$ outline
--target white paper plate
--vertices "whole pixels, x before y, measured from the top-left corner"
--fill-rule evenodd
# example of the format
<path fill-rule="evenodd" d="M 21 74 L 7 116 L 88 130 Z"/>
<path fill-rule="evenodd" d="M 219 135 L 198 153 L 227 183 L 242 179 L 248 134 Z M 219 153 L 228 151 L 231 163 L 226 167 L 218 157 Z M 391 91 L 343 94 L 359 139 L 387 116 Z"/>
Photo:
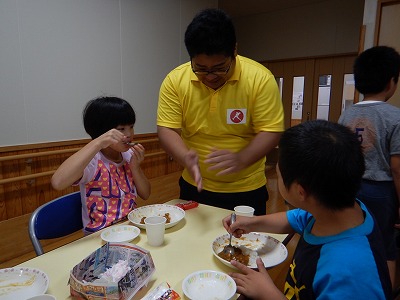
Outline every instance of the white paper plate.
<path fill-rule="evenodd" d="M 149 205 L 137 208 L 131 211 L 128 215 L 128 219 L 136 226 L 140 228 L 145 229 L 145 224 L 141 223 L 141 221 L 144 217 L 155 216 L 165 216 L 166 213 L 168 213 L 170 218 L 170 222 L 166 223 L 165 228 L 169 228 L 175 225 L 185 217 L 185 211 L 182 209 L 174 205 L 158 204 L 153 205 Z"/>
<path fill-rule="evenodd" d="M 244 254 L 250 255 L 248 267 L 253 268 L 257 268 L 256 261 L 257 256 L 261 258 L 265 267 L 271 267 L 277 265 L 285 260 L 288 254 L 287 249 L 281 242 L 267 234 L 261 233 L 251 233 L 243 235 L 239 238 L 232 237 L 232 245 L 241 248 Z M 218 256 L 225 246 L 229 244 L 229 234 L 225 234 L 215 239 L 212 243 L 212 251 L 215 257 L 228 266 L 235 268 L 231 263 Z"/>
<path fill-rule="evenodd" d="M 49 280 L 47 275 L 42 271 L 38 269 L 22 267 L 16 267 L 12 268 L 0 269 L 0 300 L 22 300 L 27 299 L 34 296 L 39 295 L 46 293 L 49 284 Z"/>
<path fill-rule="evenodd" d="M 227 300 L 233 297 L 236 292 L 236 286 L 235 282 L 231 277 L 224 273 L 216 271 L 208 270 L 201 270 L 193 273 L 189 275 L 183 280 L 182 285 L 182 289 L 184 293 L 189 299 L 194 300 Z"/>
<path fill-rule="evenodd" d="M 135 226 L 129 225 L 115 225 L 105 229 L 101 234 L 101 237 L 104 241 L 109 242 L 120 242 L 118 243 L 130 242 L 140 234 L 140 229 Z"/>

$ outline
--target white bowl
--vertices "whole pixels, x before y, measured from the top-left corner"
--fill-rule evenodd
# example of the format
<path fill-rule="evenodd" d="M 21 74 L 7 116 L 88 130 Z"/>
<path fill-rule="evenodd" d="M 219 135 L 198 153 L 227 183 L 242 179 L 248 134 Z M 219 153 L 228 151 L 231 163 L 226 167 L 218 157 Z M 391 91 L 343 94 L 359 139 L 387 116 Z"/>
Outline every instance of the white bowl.
<path fill-rule="evenodd" d="M 189 299 L 194 300 L 226 300 L 231 299 L 236 292 L 236 284 L 234 280 L 228 275 L 224 273 L 216 271 L 210 270 L 201 270 L 193 273 L 189 275 L 183 280 L 182 285 L 182 289 L 184 293 Z"/>
<path fill-rule="evenodd" d="M 121 243 L 126 242 L 130 242 L 140 234 L 140 229 L 134 226 L 130 225 L 115 225 L 105 229 L 101 234 L 101 238 L 105 241 L 108 242 L 119 242 Z"/>
<path fill-rule="evenodd" d="M 287 249 L 281 242 L 267 234 L 251 232 L 251 233 L 243 235 L 239 238 L 232 237 L 232 245 L 241 249 L 244 254 L 249 255 L 249 262 L 248 267 L 253 268 L 257 268 L 256 261 L 257 256 L 261 258 L 265 267 L 272 267 L 282 262 L 286 259 L 288 254 Z M 215 239 L 211 245 L 214 256 L 224 264 L 235 269 L 235 267 L 228 261 L 218 256 L 225 246 L 229 244 L 229 234 L 225 234 Z"/>
<path fill-rule="evenodd" d="M 149 205 L 137 208 L 131 211 L 128 215 L 128 219 L 136 226 L 140 228 L 145 229 L 144 218 L 152 216 L 161 216 L 165 217 L 166 214 L 169 214 L 170 222 L 167 221 L 165 228 L 169 228 L 175 225 L 182 220 L 185 216 L 185 211 L 177 206 L 173 205 L 159 204 L 155 204 L 153 205 Z"/>
<path fill-rule="evenodd" d="M 0 296 L 1 300 L 5 300 L 26 299 L 30 297 L 43 294 L 47 291 L 49 283 L 49 279 L 47 275 L 42 271 L 38 269 L 33 268 L 21 267 L 16 267 L 12 268 L 0 269 Z"/>

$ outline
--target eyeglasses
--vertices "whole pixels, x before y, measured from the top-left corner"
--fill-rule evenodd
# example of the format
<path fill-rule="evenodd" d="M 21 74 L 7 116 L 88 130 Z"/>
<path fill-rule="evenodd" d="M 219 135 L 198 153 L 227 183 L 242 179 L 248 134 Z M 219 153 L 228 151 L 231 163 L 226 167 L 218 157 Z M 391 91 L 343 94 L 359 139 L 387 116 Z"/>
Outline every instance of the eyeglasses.
<path fill-rule="evenodd" d="M 191 62 L 192 70 L 196 75 L 201 76 L 206 76 L 210 74 L 212 74 L 218 76 L 225 76 L 229 71 L 233 61 L 232 59 L 227 69 L 223 70 L 208 71 L 204 70 L 196 70 L 193 68 L 192 61 Z"/>

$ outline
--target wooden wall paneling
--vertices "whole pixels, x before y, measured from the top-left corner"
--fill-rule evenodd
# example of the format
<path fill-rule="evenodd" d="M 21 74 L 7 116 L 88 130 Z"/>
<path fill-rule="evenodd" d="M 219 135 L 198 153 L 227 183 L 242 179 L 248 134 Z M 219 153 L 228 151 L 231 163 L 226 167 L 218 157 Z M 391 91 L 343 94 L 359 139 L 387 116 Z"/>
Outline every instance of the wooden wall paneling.
<path fill-rule="evenodd" d="M 353 67 L 355 60 L 357 56 L 358 55 L 351 55 L 349 56 L 345 56 L 344 59 L 344 73 L 347 74 L 352 74 L 353 72 Z"/>
<path fill-rule="evenodd" d="M 5 199 L 5 195 L 3 187 L 0 192 L 0 223 L 2 219 L 3 220 L 6 220 L 7 218 L 6 206 Z"/>
<path fill-rule="evenodd" d="M 166 163 L 165 161 L 166 167 L 166 174 L 174 173 L 175 172 L 182 171 L 183 169 L 183 167 L 175 161 L 172 157 L 168 156 L 166 158 Z"/>
<path fill-rule="evenodd" d="M 299 59 L 301 60 L 294 60 L 293 63 L 293 76 L 297 77 L 298 76 L 303 76 L 305 75 L 306 65 L 307 60 L 303 59 Z"/>
<path fill-rule="evenodd" d="M 326 58 L 322 58 L 316 59 L 314 76 L 313 91 L 313 100 L 311 116 L 311 120 L 313 120 L 317 118 L 318 99 L 319 91 L 319 79 L 320 75 L 332 75 L 333 63 L 333 57 L 328 57 Z M 330 100 L 332 100 L 332 96 L 330 98 Z M 331 91 L 331 95 L 332 95 L 332 90 Z"/>
<path fill-rule="evenodd" d="M 330 101 L 329 114 L 329 120 L 333 122 L 337 122 L 339 118 L 341 113 L 344 78 L 344 67 L 345 61 L 344 57 L 336 57 L 333 59 L 332 70 L 331 93 Z"/>
<path fill-rule="evenodd" d="M 175 172 L 169 174 L 157 177 L 150 180 L 152 188 L 152 192 L 148 200 L 144 200 L 139 197 L 137 200 L 138 207 L 152 204 L 159 203 L 163 203 L 170 200 L 179 198 L 179 186 L 178 182 L 181 172 Z"/>
<path fill-rule="evenodd" d="M 293 86 L 294 66 L 294 62 L 292 61 L 285 61 L 283 64 L 283 69 L 284 73 L 283 79 L 282 100 L 284 109 L 285 121 L 285 127 L 286 129 L 290 127 L 292 111 L 292 106 Z"/>
<path fill-rule="evenodd" d="M 0 220 L 5 220 L 7 217 L 6 211 L 5 194 L 5 190 L 4 185 L 0 185 Z M 2 179 L 4 178 L 3 173 L 4 175 L 3 168 L 4 163 L 0 161 L 0 179 Z"/>
<path fill-rule="evenodd" d="M 303 106 L 303 110 L 302 121 L 312 120 L 311 119 L 313 92 L 313 83 L 315 64 L 315 60 L 313 59 L 307 59 L 305 62 L 305 67 L 304 74 L 305 78 L 304 87 Z"/>
<path fill-rule="evenodd" d="M 263 62 L 262 64 L 268 68 L 272 73 L 275 77 L 283 77 L 284 75 L 284 71 L 283 64 L 280 62 Z"/>
<path fill-rule="evenodd" d="M 53 189 L 50 185 L 51 176 L 47 176 L 43 177 L 30 180 L 27 184 L 32 187 L 32 191 L 36 197 L 36 207 L 32 207 L 27 213 L 33 212 L 36 208 L 43 204 L 52 200 L 50 192 Z M 42 157 L 32 158 L 35 170 L 35 173 L 54 170 L 59 166 L 52 166 L 50 162 L 51 162 L 52 156 L 48 156 L 46 157 Z"/>
<path fill-rule="evenodd" d="M 20 191 L 22 202 L 23 200 L 22 207 L 22 215 L 25 214 L 33 212 L 39 205 L 38 193 L 37 192 L 36 187 L 35 180 L 30 180 L 28 181 L 21 181 L 20 183 L 21 187 L 21 191 Z"/>
<path fill-rule="evenodd" d="M 278 61 L 279 62 L 261 62 L 263 65 L 271 71 L 275 78 L 281 78 L 283 79 L 282 88 L 282 102 L 284 101 L 283 99 L 285 92 L 283 89 L 286 85 L 286 81 L 284 69 L 284 65 L 282 62 Z M 289 121 L 286 121 L 287 117 L 285 108 L 285 104 L 284 106 L 284 110 L 285 126 L 286 128 L 286 123 L 289 122 L 290 124 L 290 118 Z"/>
<path fill-rule="evenodd" d="M 313 86 L 314 66 L 314 59 L 302 59 L 298 60 L 293 60 L 293 77 L 298 77 L 303 76 L 304 78 L 303 100 L 302 117 L 301 122 L 307 121 L 307 119 L 311 117 L 312 95 Z M 293 95 L 293 91 L 291 91 L 291 98 Z"/>
<path fill-rule="evenodd" d="M 333 67 L 331 102 L 329 118 L 332 122 L 337 122 L 341 114 L 342 106 L 344 81 L 344 75 L 353 73 L 353 66 L 356 56 L 357 55 L 347 55 L 349 56 L 336 57 L 334 58 Z M 354 98 L 356 102 L 356 98 L 354 97 Z"/>
<path fill-rule="evenodd" d="M 144 172 L 148 179 L 154 178 L 163 175 L 165 171 L 165 167 L 164 163 L 165 159 L 165 154 L 161 155 L 154 156 L 146 157 L 142 163 L 141 166 L 144 171 Z"/>
<path fill-rule="evenodd" d="M 16 217 L 21 215 L 23 211 L 22 206 L 22 200 L 20 190 L 22 189 L 21 182 L 14 182 L 5 185 L 5 190 L 6 196 L 5 201 L 6 215 L 7 219 Z M 14 177 L 24 175 L 21 171 L 20 163 L 18 159 L 13 161 L 8 161 L 4 166 L 3 171 L 10 177 Z"/>
<path fill-rule="evenodd" d="M 293 72 L 291 78 L 293 85 L 290 98 L 291 98 L 291 106 L 290 104 L 291 109 L 291 113 L 292 115 L 293 103 L 293 97 L 294 97 L 293 93 L 294 81 L 295 77 L 304 77 L 304 84 L 306 79 L 305 74 L 306 64 L 306 60 L 302 59 L 298 60 L 294 60 L 293 63 Z M 303 119 L 304 107 L 304 85 L 303 87 L 303 97 L 302 114 L 301 119 L 293 119 L 293 117 L 291 117 L 290 124 L 290 126 L 294 126 L 299 124 L 302 123 Z"/>
<path fill-rule="evenodd" d="M 23 204 L 22 206 L 23 210 L 22 214 L 32 213 L 40 204 L 38 197 L 37 198 L 38 194 L 36 189 L 37 183 L 40 178 L 36 179 L 32 179 L 21 181 L 20 182 L 22 188 L 21 191 L 21 199 L 23 199 Z M 41 158 L 27 158 L 19 161 L 20 163 L 25 170 L 25 174 L 23 175 L 28 175 L 32 174 L 37 173 L 37 161 Z M 38 150 L 34 150 L 31 152 L 39 152 Z"/>
<path fill-rule="evenodd" d="M 317 119 L 317 111 L 319 87 L 319 75 L 332 75 L 333 85 L 331 89 L 331 95 L 330 102 L 333 106 L 330 110 L 330 120 L 335 121 L 337 120 L 341 110 L 344 74 L 351 74 L 356 53 L 350 53 L 332 56 L 302 58 L 267 62 L 261 62 L 277 77 L 283 78 L 282 98 L 284 107 L 285 117 L 285 125 L 287 129 L 291 122 L 293 87 L 293 77 L 298 76 L 305 76 L 303 100 L 303 110 L 302 121 Z M 339 62 L 339 65 L 333 65 Z"/>

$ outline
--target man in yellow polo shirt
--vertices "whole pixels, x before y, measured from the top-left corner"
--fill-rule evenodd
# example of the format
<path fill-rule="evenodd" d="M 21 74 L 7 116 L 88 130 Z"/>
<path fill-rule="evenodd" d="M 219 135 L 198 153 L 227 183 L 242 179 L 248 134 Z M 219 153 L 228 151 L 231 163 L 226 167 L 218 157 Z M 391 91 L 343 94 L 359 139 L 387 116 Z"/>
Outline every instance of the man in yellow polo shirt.
<path fill-rule="evenodd" d="M 164 80 L 160 89 L 157 118 L 158 135 L 162 146 L 184 169 L 180 182 L 180 199 L 193 200 L 206 204 L 231 209 L 238 205 L 249 205 L 255 207 L 255 214 L 265 214 L 268 197 L 265 173 L 265 157 L 277 144 L 284 129 L 283 109 L 276 81 L 272 73 L 262 65 L 250 59 L 237 55 L 237 47 L 235 31 L 232 21 L 226 13 L 217 9 L 206 9 L 197 14 L 186 29 L 185 42 L 191 61 L 179 66 L 170 72 Z"/>

